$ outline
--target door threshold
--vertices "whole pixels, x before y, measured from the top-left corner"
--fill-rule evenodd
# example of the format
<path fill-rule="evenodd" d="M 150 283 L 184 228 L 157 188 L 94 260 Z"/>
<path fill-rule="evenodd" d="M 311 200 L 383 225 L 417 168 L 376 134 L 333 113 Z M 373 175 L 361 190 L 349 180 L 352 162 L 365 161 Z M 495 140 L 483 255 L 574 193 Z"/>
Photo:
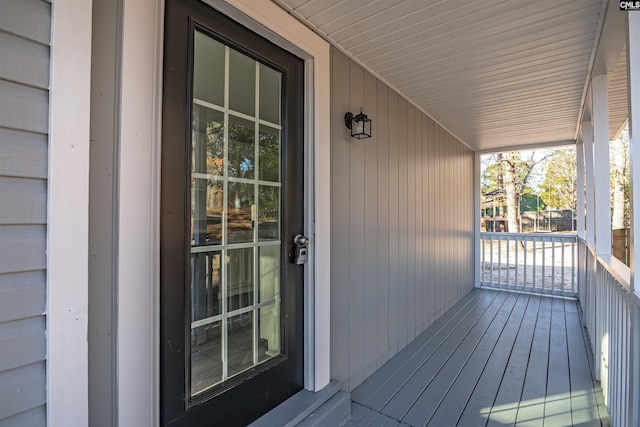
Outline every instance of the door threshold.
<path fill-rule="evenodd" d="M 275 426 L 292 427 L 297 425 L 319 408 L 336 394 L 341 391 L 341 382 L 333 380 L 321 390 L 315 393 L 307 390 L 302 390 L 294 395 L 278 406 L 250 424 L 250 427 L 271 427 Z"/>

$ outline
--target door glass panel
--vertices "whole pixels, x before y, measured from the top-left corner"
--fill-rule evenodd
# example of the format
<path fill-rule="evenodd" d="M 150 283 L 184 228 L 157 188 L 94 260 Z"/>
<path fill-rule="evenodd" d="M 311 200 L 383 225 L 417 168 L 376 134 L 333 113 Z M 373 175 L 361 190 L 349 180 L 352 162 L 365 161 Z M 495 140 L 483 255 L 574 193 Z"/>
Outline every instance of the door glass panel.
<path fill-rule="evenodd" d="M 208 174 L 219 176 L 223 176 L 224 144 L 224 116 L 223 112 L 198 104 L 194 104 L 193 109 L 193 132 L 192 155 L 193 169 L 194 173 Z"/>
<path fill-rule="evenodd" d="M 280 292 L 282 260 L 280 235 L 281 221 L 281 128 L 280 123 L 281 73 L 270 68 L 196 30 L 194 37 L 194 53 L 190 192 L 191 196 L 190 223 L 191 253 L 190 272 L 191 352 L 189 374 L 191 396 L 200 394 L 257 365 L 280 355 L 282 350 Z"/>
<path fill-rule="evenodd" d="M 227 229 L 228 243 L 241 243 L 252 242 L 254 239 L 254 227 L 255 205 L 255 185 L 251 184 L 234 182 L 228 182 L 228 204 Z"/>
<path fill-rule="evenodd" d="M 207 73 L 200 73 L 194 74 L 194 93 L 198 94 L 199 99 L 217 105 L 222 105 L 224 98 L 225 46 L 197 31 L 194 40 L 194 69 L 207 70 Z"/>
<path fill-rule="evenodd" d="M 228 265 L 227 282 L 227 311 L 231 312 L 254 304 L 253 297 L 254 293 L 253 254 L 253 248 L 243 248 L 228 250 L 228 257 L 227 261 Z"/>
<path fill-rule="evenodd" d="M 280 124 L 281 100 L 280 96 L 281 92 L 281 74 L 260 63 L 259 71 L 260 73 L 260 100 L 259 104 L 260 114 L 260 118 L 266 121 L 276 124 Z"/>
<path fill-rule="evenodd" d="M 229 77 L 230 81 L 229 88 L 229 108 L 234 111 L 254 116 L 255 112 L 255 103 L 256 95 L 255 91 L 256 83 L 256 70 L 257 62 L 254 60 L 233 49 L 229 49 Z"/>
<path fill-rule="evenodd" d="M 280 221 L 280 187 L 265 185 L 259 185 L 259 192 L 258 225 L 259 241 L 280 240 L 280 233 L 279 229 Z"/>
<path fill-rule="evenodd" d="M 196 321 L 218 315 L 222 313 L 221 286 L 221 253 L 217 251 L 215 252 L 204 252 L 192 254 L 191 259 L 192 288 L 191 292 L 192 304 L 192 321 Z"/>
<path fill-rule="evenodd" d="M 280 329 L 279 324 L 280 314 L 279 310 L 280 308 L 279 304 L 274 303 L 259 310 L 259 342 L 260 350 L 258 354 L 259 362 L 261 362 L 281 353 L 280 342 Z"/>
<path fill-rule="evenodd" d="M 221 330 L 221 322 L 218 321 L 204 326 L 193 328 L 191 332 L 191 394 L 196 394 L 221 381 L 223 377 L 222 349 Z"/>
<path fill-rule="evenodd" d="M 280 299 L 280 245 L 271 245 L 259 247 L 259 276 L 259 283 L 258 302 L 264 303 L 272 302 Z"/>
<path fill-rule="evenodd" d="M 259 144 L 259 179 L 265 181 L 279 182 L 280 178 L 280 130 L 271 127 L 260 125 Z"/>
<path fill-rule="evenodd" d="M 250 179 L 254 178 L 254 170 L 255 148 L 254 144 L 255 126 L 253 122 L 230 115 L 229 137 L 228 168 L 228 176 L 233 177 Z"/>
<path fill-rule="evenodd" d="M 228 343 L 229 347 L 228 358 L 228 378 L 240 373 L 253 366 L 254 366 L 253 323 L 253 313 L 249 312 L 232 317 L 228 319 Z"/>

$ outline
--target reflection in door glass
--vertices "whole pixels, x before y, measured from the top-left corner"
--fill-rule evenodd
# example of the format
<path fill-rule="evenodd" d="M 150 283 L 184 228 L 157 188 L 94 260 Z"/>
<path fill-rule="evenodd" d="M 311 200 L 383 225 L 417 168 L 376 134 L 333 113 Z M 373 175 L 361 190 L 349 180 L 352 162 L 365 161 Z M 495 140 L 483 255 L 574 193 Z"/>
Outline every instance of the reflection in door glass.
<path fill-rule="evenodd" d="M 240 243 L 253 242 L 254 238 L 255 206 L 255 185 L 246 183 L 228 182 L 228 189 L 227 212 L 227 237 L 228 243 Z"/>
<path fill-rule="evenodd" d="M 191 253 L 190 272 L 191 334 L 189 375 L 191 396 L 197 395 L 281 354 L 281 298 L 280 294 L 282 251 L 280 236 L 281 210 L 281 73 L 266 66 L 196 30 L 194 37 L 194 52 L 190 195 L 190 221 Z"/>
<path fill-rule="evenodd" d="M 254 138 L 255 132 L 255 124 L 246 120 L 233 116 L 229 116 L 229 131 L 228 168 L 228 176 L 233 177 L 250 179 L 254 178 L 255 146 Z"/>
<path fill-rule="evenodd" d="M 194 395 L 221 381 L 223 377 L 222 349 L 221 330 L 221 322 L 217 321 L 204 326 L 193 328 L 191 334 L 191 394 Z"/>

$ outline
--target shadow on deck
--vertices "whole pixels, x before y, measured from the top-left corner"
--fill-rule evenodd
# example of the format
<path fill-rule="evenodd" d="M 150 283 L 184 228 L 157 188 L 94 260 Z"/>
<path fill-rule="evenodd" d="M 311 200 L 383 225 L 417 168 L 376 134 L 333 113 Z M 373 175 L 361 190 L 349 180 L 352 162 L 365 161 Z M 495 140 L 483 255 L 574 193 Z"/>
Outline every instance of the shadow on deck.
<path fill-rule="evenodd" d="M 578 301 L 537 295 L 480 289 L 476 289 L 465 297 L 380 369 L 352 392 L 352 417 L 347 426 L 500 426 L 609 426 L 609 420 L 599 384 L 593 377 L 593 369 L 585 330 L 581 326 Z"/>

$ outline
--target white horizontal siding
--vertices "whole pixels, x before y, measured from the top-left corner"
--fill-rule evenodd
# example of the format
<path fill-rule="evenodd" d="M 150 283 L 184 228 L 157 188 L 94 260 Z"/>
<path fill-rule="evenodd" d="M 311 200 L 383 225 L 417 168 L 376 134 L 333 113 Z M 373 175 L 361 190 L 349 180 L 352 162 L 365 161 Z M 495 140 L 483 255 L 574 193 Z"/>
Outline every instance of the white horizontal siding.
<path fill-rule="evenodd" d="M 51 14 L 51 4 L 40 0 L 1 0 L 0 6 L 0 426 L 46 426 L 46 337 L 45 333 L 46 317 L 46 256 L 48 139 Z"/>
<path fill-rule="evenodd" d="M 0 117 L 0 127 L 42 133 L 48 133 L 48 115 L 49 95 L 47 90 L 30 87 L 4 80 L 0 80 Z"/>
<path fill-rule="evenodd" d="M 46 425 L 46 405 L 40 405 L 40 406 L 33 408 L 7 418 L 0 420 L 0 427 L 38 427 Z"/>
<path fill-rule="evenodd" d="M 4 33 L 0 31 L 0 62 L 0 76 L 5 79 L 44 89 L 48 89 L 49 81 L 49 47 L 45 45 L 8 33 Z"/>
<path fill-rule="evenodd" d="M 17 226 L 13 225 L 0 225 L 0 274 L 9 273 L 14 273 L 27 271 L 42 270 L 46 268 L 45 242 L 46 236 L 46 227 L 42 225 Z"/>
<path fill-rule="evenodd" d="M 48 152 L 47 147 L 48 144 L 46 135 L 0 128 L 0 176 L 11 177 L 37 178 L 46 179 L 47 175 Z"/>
<path fill-rule="evenodd" d="M 4 224 L 46 224 L 46 204 L 47 184 L 46 180 L 42 179 L 8 178 L 0 177 L 0 200 L 2 200 L 2 204 L 0 204 L 0 217 Z"/>
<path fill-rule="evenodd" d="M 45 360 L 46 345 L 45 344 L 45 317 L 41 315 L 40 316 L 8 322 L 0 323 L 0 348 L 2 348 L 2 357 L 0 360 L 0 372 L 20 367 L 29 364 Z"/>
<path fill-rule="evenodd" d="M 0 2 L 0 30 L 12 33 L 43 44 L 48 45 L 50 41 L 50 35 L 51 29 L 50 25 L 51 5 L 40 0 L 4 0 Z"/>
<path fill-rule="evenodd" d="M 42 405 L 46 403 L 45 390 L 45 362 L 43 361 L 2 372 L 0 372 L 0 403 L 0 420 L 23 412 Z"/>
<path fill-rule="evenodd" d="M 41 315 L 45 310 L 46 296 L 45 298 L 46 280 L 44 269 L 36 271 L 24 272 L 10 274 L 0 274 L 0 326 L 4 322 Z"/>

